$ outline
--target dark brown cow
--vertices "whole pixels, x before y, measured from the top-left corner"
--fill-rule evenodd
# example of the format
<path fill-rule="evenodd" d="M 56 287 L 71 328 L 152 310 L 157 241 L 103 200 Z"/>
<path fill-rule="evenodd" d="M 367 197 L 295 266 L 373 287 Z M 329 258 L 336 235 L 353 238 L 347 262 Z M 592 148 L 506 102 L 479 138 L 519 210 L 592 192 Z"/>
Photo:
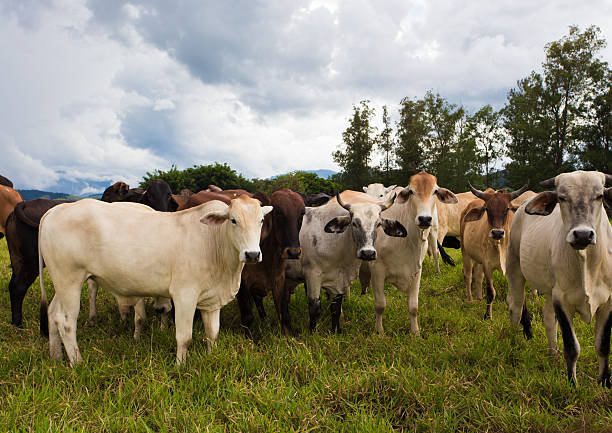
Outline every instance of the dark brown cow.
<path fill-rule="evenodd" d="M 471 293 L 474 264 L 481 264 L 486 279 L 487 295 L 487 304 L 485 318 L 491 318 L 492 310 L 492 304 L 496 294 L 493 284 L 492 273 L 496 269 L 504 275 L 506 270 L 506 259 L 511 223 L 516 208 L 511 202 L 527 190 L 528 185 L 524 185 L 520 190 L 509 193 L 504 191 L 486 192 L 480 191 L 469 185 L 472 192 L 478 199 L 470 202 L 462 212 L 460 223 L 461 249 L 463 261 L 463 271 L 468 300 L 472 299 Z M 482 218 L 486 212 L 487 218 Z"/>
<path fill-rule="evenodd" d="M 103 201 L 111 203 L 112 202 L 118 202 L 122 201 L 139 203 L 142 198 L 145 189 L 139 188 L 130 189 L 128 185 L 124 182 L 119 181 L 108 187 L 104 192 L 101 199 Z"/>
<path fill-rule="evenodd" d="M 255 301 L 260 317 L 265 318 L 262 300 L 268 292 L 272 292 L 277 313 L 285 335 L 291 335 L 291 325 L 289 313 L 289 305 L 291 290 L 285 289 L 285 260 L 298 260 L 301 255 L 299 240 L 299 232 L 305 210 L 304 203 L 300 195 L 288 189 L 282 189 L 273 193 L 270 198 L 273 209 L 271 216 L 270 232 L 261 241 L 260 245 L 263 256 L 262 262 L 247 266 L 243 269 L 240 289 L 237 295 L 242 324 L 248 328 L 253 323 L 252 301 Z"/>
<path fill-rule="evenodd" d="M 13 183 L 7 178 L 1 175 L 0 176 L 0 185 L 6 186 L 12 188 L 13 188 Z"/>
<path fill-rule="evenodd" d="M 23 300 L 29 288 L 39 274 L 38 249 L 38 228 L 40 220 L 46 211 L 59 204 L 65 203 L 69 201 L 59 200 L 37 199 L 18 203 L 13 211 L 9 216 L 6 223 L 6 237 L 11 261 L 12 275 L 9 284 L 12 318 L 12 325 L 22 326 L 22 308 Z M 47 331 L 40 329 L 43 334 Z"/>

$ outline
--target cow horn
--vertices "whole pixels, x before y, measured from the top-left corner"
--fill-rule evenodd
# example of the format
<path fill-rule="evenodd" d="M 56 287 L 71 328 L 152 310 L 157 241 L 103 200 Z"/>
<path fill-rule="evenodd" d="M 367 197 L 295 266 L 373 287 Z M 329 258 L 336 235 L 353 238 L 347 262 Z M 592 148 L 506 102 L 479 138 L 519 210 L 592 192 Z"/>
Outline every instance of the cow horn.
<path fill-rule="evenodd" d="M 605 175 L 605 183 L 606 187 L 608 187 L 612 186 L 612 175 L 606 174 Z"/>
<path fill-rule="evenodd" d="M 545 188 L 551 189 L 555 187 L 555 181 L 556 177 L 551 177 L 553 178 L 550 178 L 541 182 L 540 183 L 541 186 Z"/>
<path fill-rule="evenodd" d="M 384 203 L 380 205 L 381 209 L 381 211 L 383 211 L 387 209 L 392 206 L 397 195 L 395 192 L 394 192 L 392 196 L 386 201 Z"/>
<path fill-rule="evenodd" d="M 336 196 L 336 198 L 338 202 L 338 204 L 348 211 L 350 212 L 350 204 L 347 204 L 342 201 L 339 193 L 337 193 Z"/>
<path fill-rule="evenodd" d="M 511 193 L 511 200 L 512 200 L 518 197 L 525 192 L 528 188 L 529 183 L 526 184 L 518 190 Z"/>
<path fill-rule="evenodd" d="M 474 195 L 479 198 L 484 200 L 486 196 L 487 195 L 483 192 L 474 188 L 468 180 L 468 184 L 469 188 Z"/>

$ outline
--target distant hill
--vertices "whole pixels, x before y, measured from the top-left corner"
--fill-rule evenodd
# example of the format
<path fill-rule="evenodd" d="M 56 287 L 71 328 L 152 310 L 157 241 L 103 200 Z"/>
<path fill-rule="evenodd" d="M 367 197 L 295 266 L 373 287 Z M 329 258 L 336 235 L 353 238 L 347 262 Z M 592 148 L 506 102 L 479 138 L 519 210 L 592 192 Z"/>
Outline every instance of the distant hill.
<path fill-rule="evenodd" d="M 38 190 L 18 190 L 24 200 L 32 200 L 40 198 L 50 199 L 57 200 L 78 200 L 82 198 L 80 197 L 68 194 L 62 193 L 51 192 Z"/>

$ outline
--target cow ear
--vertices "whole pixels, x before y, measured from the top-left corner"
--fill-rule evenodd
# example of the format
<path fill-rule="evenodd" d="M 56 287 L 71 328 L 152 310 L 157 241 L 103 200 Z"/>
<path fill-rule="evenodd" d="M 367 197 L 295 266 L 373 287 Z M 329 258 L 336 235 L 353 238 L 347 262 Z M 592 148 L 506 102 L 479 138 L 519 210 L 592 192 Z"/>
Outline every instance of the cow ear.
<path fill-rule="evenodd" d="M 481 205 L 481 207 L 474 208 L 472 209 L 465 215 L 464 220 L 465 222 L 469 222 L 476 221 L 482 218 L 483 215 L 485 211 L 485 207 Z"/>
<path fill-rule="evenodd" d="M 209 212 L 203 216 L 199 221 L 204 224 L 213 226 L 223 224 L 229 217 L 229 208 L 222 211 L 213 211 Z"/>
<path fill-rule="evenodd" d="M 362 188 L 365 193 L 369 192 L 368 191 L 368 187 L 365 186 L 363 187 Z"/>
<path fill-rule="evenodd" d="M 262 211 L 264 216 L 271 212 L 273 210 L 273 206 L 262 206 Z"/>
<path fill-rule="evenodd" d="M 382 226 L 385 233 L 390 236 L 395 237 L 407 237 L 407 231 L 403 225 L 399 221 L 395 220 L 385 219 L 387 218 L 382 218 Z"/>
<path fill-rule="evenodd" d="M 324 227 L 324 231 L 328 233 L 343 233 L 349 225 L 350 221 L 350 216 L 339 216 L 341 217 L 336 217 L 329 221 Z"/>
<path fill-rule="evenodd" d="M 536 195 L 533 199 L 529 201 L 525 208 L 525 212 L 530 215 L 538 215 L 545 216 L 550 214 L 554 209 L 556 205 L 558 200 L 556 192 L 546 191 Z"/>
<path fill-rule="evenodd" d="M 395 187 L 396 188 L 397 185 L 392 185 L 390 186 L 386 188 L 385 187 L 385 192 L 387 192 L 387 193 L 392 191 Z"/>
<path fill-rule="evenodd" d="M 121 183 L 119 187 L 119 193 L 123 195 L 127 194 L 129 190 L 129 185 L 128 185 L 125 183 Z"/>
<path fill-rule="evenodd" d="M 395 201 L 398 203 L 402 203 L 406 202 L 413 193 L 413 192 L 410 188 L 406 187 L 400 191 Z"/>
<path fill-rule="evenodd" d="M 177 211 L 178 207 L 179 206 L 177 202 L 174 198 L 172 194 L 169 199 L 169 204 L 168 209 L 170 212 L 174 212 Z"/>
<path fill-rule="evenodd" d="M 604 199 L 608 205 L 608 206 L 612 207 L 612 187 L 604 189 Z"/>
<path fill-rule="evenodd" d="M 436 192 L 439 201 L 443 203 L 449 204 L 453 204 L 458 203 L 458 200 L 454 193 L 449 190 L 445 188 L 439 188 Z"/>
<path fill-rule="evenodd" d="M 509 208 L 510 211 L 515 212 L 519 209 L 519 206 L 515 206 L 511 205 Z"/>
<path fill-rule="evenodd" d="M 270 199 L 265 193 L 259 192 L 255 192 L 252 197 L 260 201 L 262 205 L 263 206 L 267 206 L 272 204 Z"/>

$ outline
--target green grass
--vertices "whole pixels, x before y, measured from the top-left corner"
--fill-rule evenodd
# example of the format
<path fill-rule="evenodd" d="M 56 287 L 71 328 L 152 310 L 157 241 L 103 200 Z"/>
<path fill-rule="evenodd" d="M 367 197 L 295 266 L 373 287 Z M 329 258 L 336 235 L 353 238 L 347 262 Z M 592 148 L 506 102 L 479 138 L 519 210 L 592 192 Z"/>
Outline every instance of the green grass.
<path fill-rule="evenodd" d="M 459 264 L 455 269 L 444 266 L 441 276 L 434 275 L 432 264 L 426 258 L 421 289 L 419 315 L 421 335 L 409 335 L 409 318 L 405 297 L 391 287 L 387 292 L 387 307 L 384 318 L 385 336 L 374 334 L 375 319 L 372 294 L 361 296 L 356 285 L 345 304 L 343 334 L 332 335 L 327 299 L 323 298 L 323 313 L 316 334 L 307 333 L 307 302 L 301 285 L 292 297 L 291 312 L 297 333 L 293 339 L 282 338 L 271 299 L 265 299 L 269 317 L 263 322 L 256 318 L 254 329 L 255 341 L 244 338 L 235 302 L 222 309 L 218 347 L 208 355 L 201 321 L 197 320 L 186 366 L 176 368 L 174 330 L 159 331 L 159 319 L 148 306 L 149 323 L 140 342 L 132 341 L 133 323 L 121 324 L 113 299 L 102 289 L 98 298 L 99 320 L 93 327 L 83 326 L 87 313 L 86 290 L 83 294 L 78 339 L 84 362 L 76 368 L 49 360 L 47 341 L 38 335 L 39 282 L 34 283 L 24 303 L 24 329 L 17 329 L 10 325 L 10 304 L 7 290 L 10 270 L 5 240 L 1 240 L 0 253 L 0 430 L 7 431 L 354 431 L 560 431 L 609 431 L 612 427 L 612 393 L 597 386 L 597 359 L 593 344 L 593 327 L 576 319 L 576 331 L 583 350 L 578 361 L 578 388 L 567 385 L 563 356 L 549 357 L 541 315 L 543 299 L 529 297 L 529 307 L 534 313 L 534 339 L 528 342 L 510 329 L 505 301 L 506 282 L 497 274 L 498 298 L 494 305 L 493 320 L 483 321 L 484 301 L 466 303 Z M 450 252 L 459 263 L 460 253 Z"/>

